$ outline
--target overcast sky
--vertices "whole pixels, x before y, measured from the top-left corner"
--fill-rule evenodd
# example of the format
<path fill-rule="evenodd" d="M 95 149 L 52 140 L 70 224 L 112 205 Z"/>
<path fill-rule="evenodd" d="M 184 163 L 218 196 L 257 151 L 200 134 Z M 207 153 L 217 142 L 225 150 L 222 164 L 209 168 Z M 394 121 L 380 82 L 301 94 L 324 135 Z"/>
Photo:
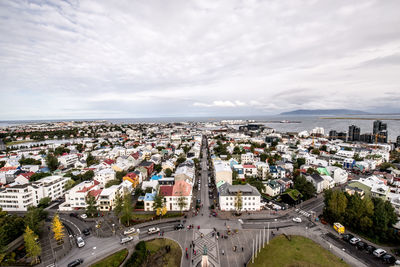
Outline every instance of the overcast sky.
<path fill-rule="evenodd" d="M 242 115 L 267 115 L 295 109 L 348 108 L 384 112 L 400 112 L 400 1 L 337 1 L 216 1 L 165 0 L 153 1 L 66 1 L 54 0 L 50 1 L 0 1 L 0 120 L 21 119 L 94 118 Z"/>

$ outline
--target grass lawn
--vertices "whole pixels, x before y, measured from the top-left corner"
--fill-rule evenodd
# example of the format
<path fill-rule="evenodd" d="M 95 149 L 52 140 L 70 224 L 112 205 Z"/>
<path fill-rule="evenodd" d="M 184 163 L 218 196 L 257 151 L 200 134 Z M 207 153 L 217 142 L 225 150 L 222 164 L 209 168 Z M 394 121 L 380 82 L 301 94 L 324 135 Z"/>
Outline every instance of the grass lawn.
<path fill-rule="evenodd" d="M 127 256 L 128 255 L 128 251 L 127 249 L 123 249 L 103 259 L 92 265 L 90 266 L 93 267 L 119 267 L 124 260 Z"/>
<path fill-rule="evenodd" d="M 150 251 L 151 255 L 150 256 L 156 253 L 159 249 L 163 248 L 168 245 L 172 248 L 170 252 L 163 255 L 163 267 L 179 267 L 181 263 L 181 259 L 182 255 L 181 247 L 175 242 L 169 239 L 153 239 L 155 240 L 147 241 L 146 244 L 146 248 Z"/>
<path fill-rule="evenodd" d="M 268 246 L 261 250 L 261 254 L 257 255 L 254 264 L 250 264 L 251 267 L 271 266 L 308 266 L 349 266 L 339 258 L 310 239 L 300 236 L 291 236 L 291 241 L 287 240 L 285 236 L 281 235 L 272 240 Z"/>

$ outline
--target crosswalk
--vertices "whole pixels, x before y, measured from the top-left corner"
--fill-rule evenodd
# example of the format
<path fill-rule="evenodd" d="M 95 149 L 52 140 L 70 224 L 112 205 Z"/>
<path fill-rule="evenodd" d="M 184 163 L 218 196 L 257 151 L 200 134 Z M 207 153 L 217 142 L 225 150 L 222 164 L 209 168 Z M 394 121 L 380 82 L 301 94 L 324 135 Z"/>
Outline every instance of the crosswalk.
<path fill-rule="evenodd" d="M 308 218 L 312 215 L 306 211 L 302 210 L 299 209 L 298 212 L 299 213 Z"/>

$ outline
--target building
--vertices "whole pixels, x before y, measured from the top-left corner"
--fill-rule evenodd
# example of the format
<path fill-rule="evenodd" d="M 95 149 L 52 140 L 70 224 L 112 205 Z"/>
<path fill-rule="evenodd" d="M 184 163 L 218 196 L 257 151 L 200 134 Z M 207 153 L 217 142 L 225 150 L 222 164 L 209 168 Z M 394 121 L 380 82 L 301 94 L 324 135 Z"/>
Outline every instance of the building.
<path fill-rule="evenodd" d="M 62 166 L 67 167 L 65 168 L 73 167 L 78 160 L 78 156 L 75 154 L 67 154 L 69 155 L 65 155 L 58 158 L 58 160 Z"/>
<path fill-rule="evenodd" d="M 387 128 L 387 124 L 379 120 L 377 120 L 373 122 L 373 134 L 376 140 L 381 143 L 387 143 L 388 135 Z"/>
<path fill-rule="evenodd" d="M 221 181 L 223 181 L 227 183 L 232 184 L 232 171 L 228 163 L 226 162 L 215 160 L 213 161 L 214 165 L 214 169 L 215 181 L 216 184 Z"/>
<path fill-rule="evenodd" d="M 107 169 L 103 169 L 95 173 L 95 175 L 93 179 L 99 182 L 102 187 L 103 185 L 103 187 L 110 181 L 116 179 L 116 174 L 114 170 L 110 168 L 105 168 Z"/>
<path fill-rule="evenodd" d="M 279 195 L 281 192 L 281 187 L 279 183 L 275 180 L 270 180 L 264 183 L 265 188 L 264 193 L 268 195 L 273 197 Z"/>
<path fill-rule="evenodd" d="M 316 189 L 316 193 L 321 193 L 324 189 L 324 182 L 325 180 L 318 174 L 311 174 L 313 175 L 308 175 L 306 176 L 306 180 L 312 183 Z"/>
<path fill-rule="evenodd" d="M 231 211 L 236 210 L 235 203 L 239 191 L 242 195 L 242 207 L 241 211 L 259 211 L 261 208 L 261 195 L 256 188 L 248 184 L 242 185 L 231 185 L 227 183 L 223 183 L 218 189 L 219 193 L 219 197 L 220 209 L 223 211 Z"/>
<path fill-rule="evenodd" d="M 241 164 L 253 164 L 254 160 L 254 154 L 250 152 L 243 154 L 241 154 Z"/>
<path fill-rule="evenodd" d="M 258 171 L 255 165 L 243 165 L 243 168 L 245 177 L 257 177 L 258 173 Z"/>
<path fill-rule="evenodd" d="M 360 141 L 360 128 L 354 125 L 353 125 L 349 126 L 348 142 L 349 141 Z"/>
<path fill-rule="evenodd" d="M 397 148 L 400 148 L 400 136 L 397 136 L 396 145 Z"/>
<path fill-rule="evenodd" d="M 86 208 L 87 204 L 86 203 L 86 197 L 88 192 L 96 189 L 96 193 L 100 190 L 100 186 L 98 181 L 94 180 L 91 181 L 84 181 L 79 184 L 75 186 L 65 193 L 65 202 L 60 205 L 59 208 L 61 210 L 67 210 L 82 209 Z M 98 195 L 101 193 L 100 191 Z"/>
<path fill-rule="evenodd" d="M 28 207 L 33 206 L 37 206 L 42 198 L 49 197 L 52 201 L 57 199 L 63 196 L 65 191 L 64 187 L 66 183 L 70 178 L 66 177 L 56 176 L 49 176 L 35 182 L 21 185 L 16 185 L 4 188 L 0 190 L 0 206 L 3 210 L 8 211 L 27 211 Z"/>

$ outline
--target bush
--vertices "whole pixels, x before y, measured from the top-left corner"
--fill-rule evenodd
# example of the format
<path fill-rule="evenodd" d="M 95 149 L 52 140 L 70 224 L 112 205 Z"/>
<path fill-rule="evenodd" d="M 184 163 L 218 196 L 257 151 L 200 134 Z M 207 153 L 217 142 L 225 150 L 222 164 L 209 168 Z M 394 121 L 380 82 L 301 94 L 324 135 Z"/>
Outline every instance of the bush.
<path fill-rule="evenodd" d="M 138 267 L 142 265 L 146 258 L 147 252 L 146 245 L 144 241 L 140 241 L 135 247 L 135 251 L 127 261 L 124 266 L 127 267 Z"/>

